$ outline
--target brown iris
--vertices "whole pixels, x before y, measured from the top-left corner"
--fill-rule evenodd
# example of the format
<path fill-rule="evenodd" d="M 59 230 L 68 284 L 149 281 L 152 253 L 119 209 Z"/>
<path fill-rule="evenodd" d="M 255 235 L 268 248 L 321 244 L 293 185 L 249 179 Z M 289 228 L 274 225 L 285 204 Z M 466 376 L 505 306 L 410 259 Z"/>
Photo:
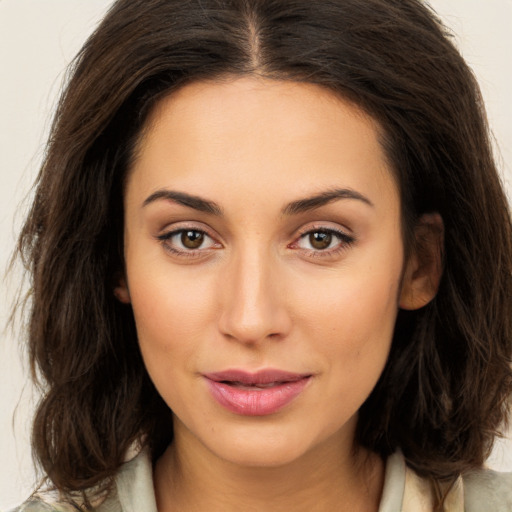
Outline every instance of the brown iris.
<path fill-rule="evenodd" d="M 183 246 L 189 249 L 195 249 L 199 248 L 202 244 L 204 240 L 204 233 L 199 231 L 189 230 L 184 230 L 181 235 L 181 242 Z"/>
<path fill-rule="evenodd" d="M 312 247 L 316 249 L 321 250 L 327 249 L 330 245 L 332 241 L 332 234 L 327 232 L 316 231 L 318 232 L 313 232 L 309 234 L 309 241 Z"/>

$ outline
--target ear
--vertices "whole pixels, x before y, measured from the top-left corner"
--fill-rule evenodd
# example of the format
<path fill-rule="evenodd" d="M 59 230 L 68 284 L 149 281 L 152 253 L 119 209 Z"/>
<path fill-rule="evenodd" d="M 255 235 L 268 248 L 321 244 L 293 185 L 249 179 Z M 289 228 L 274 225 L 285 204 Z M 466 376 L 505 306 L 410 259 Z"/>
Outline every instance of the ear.
<path fill-rule="evenodd" d="M 116 280 L 117 284 L 114 288 L 113 292 L 115 297 L 122 303 L 127 304 L 131 303 L 131 300 L 127 283 L 125 277 L 120 277 Z"/>
<path fill-rule="evenodd" d="M 429 213 L 421 216 L 414 230 L 414 246 L 405 265 L 399 304 L 400 308 L 408 310 L 416 310 L 426 305 L 434 298 L 437 293 L 442 273 L 442 256 L 444 241 L 444 225 L 441 216 L 437 213 Z"/>

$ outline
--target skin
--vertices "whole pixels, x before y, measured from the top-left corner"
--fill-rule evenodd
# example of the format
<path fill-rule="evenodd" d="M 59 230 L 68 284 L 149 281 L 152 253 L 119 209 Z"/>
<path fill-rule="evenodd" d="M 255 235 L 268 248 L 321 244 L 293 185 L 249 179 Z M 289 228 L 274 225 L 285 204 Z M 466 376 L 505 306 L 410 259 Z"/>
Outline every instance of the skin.
<path fill-rule="evenodd" d="M 126 276 L 115 291 L 120 301 L 132 303 L 143 359 L 156 388 L 173 412 L 175 440 L 155 467 L 155 489 L 159 511 L 304 510 L 377 510 L 383 483 L 383 464 L 377 456 L 353 447 L 357 412 L 378 380 L 385 364 L 399 307 L 418 308 L 432 298 L 437 280 L 431 263 L 426 264 L 415 254 L 404 263 L 398 187 L 379 143 L 379 125 L 355 107 L 316 85 L 252 78 L 236 78 L 188 85 L 160 102 L 149 119 L 128 178 L 125 196 L 125 242 Z M 234 368 L 250 371 L 272 368 L 313 375 L 302 393 L 283 409 L 266 416 L 242 416 L 226 410 L 212 398 L 202 374 Z M 335 190 L 344 190 L 346 194 L 306 211 L 291 211 L 290 203 Z M 169 191 L 190 194 L 214 203 L 222 213 L 201 211 L 169 197 Z M 181 228 L 203 236 L 195 250 Z M 313 236 L 327 239 L 327 248 L 320 247 Z M 436 222 L 426 218 L 422 228 Z"/>

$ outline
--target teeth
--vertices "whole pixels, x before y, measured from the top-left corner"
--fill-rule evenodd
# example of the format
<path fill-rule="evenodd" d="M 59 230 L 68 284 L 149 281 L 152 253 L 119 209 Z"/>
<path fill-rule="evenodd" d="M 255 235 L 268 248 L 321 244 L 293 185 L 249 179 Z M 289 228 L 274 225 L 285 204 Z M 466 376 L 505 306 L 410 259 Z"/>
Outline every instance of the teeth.
<path fill-rule="evenodd" d="M 279 382 L 271 382 L 273 383 L 261 384 L 256 384 L 255 386 L 263 389 L 273 387 L 280 384 Z"/>
<path fill-rule="evenodd" d="M 256 388 L 261 389 L 265 389 L 269 388 L 274 387 L 281 384 L 281 382 L 272 382 L 263 384 L 247 384 L 240 382 L 237 381 L 233 382 L 228 382 L 226 383 L 232 386 L 248 389 L 252 389 Z"/>

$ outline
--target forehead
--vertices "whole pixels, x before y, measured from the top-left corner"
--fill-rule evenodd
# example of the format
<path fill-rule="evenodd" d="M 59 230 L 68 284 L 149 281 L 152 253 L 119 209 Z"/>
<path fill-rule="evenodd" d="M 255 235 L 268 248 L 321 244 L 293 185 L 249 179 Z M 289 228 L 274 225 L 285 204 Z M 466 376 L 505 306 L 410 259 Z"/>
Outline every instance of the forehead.
<path fill-rule="evenodd" d="M 233 200 L 232 193 L 240 193 L 240 187 L 245 187 L 253 197 L 275 198 L 280 195 L 283 202 L 309 193 L 335 187 L 354 188 L 378 198 L 385 189 L 394 201 L 398 201 L 394 179 L 379 141 L 380 129 L 378 124 L 360 109 L 326 89 L 316 85 L 251 77 L 192 83 L 161 100 L 151 114 L 141 139 L 129 182 L 136 183 L 137 190 L 149 194 L 159 187 L 194 189 L 200 196 L 215 194 L 218 200 Z"/>

